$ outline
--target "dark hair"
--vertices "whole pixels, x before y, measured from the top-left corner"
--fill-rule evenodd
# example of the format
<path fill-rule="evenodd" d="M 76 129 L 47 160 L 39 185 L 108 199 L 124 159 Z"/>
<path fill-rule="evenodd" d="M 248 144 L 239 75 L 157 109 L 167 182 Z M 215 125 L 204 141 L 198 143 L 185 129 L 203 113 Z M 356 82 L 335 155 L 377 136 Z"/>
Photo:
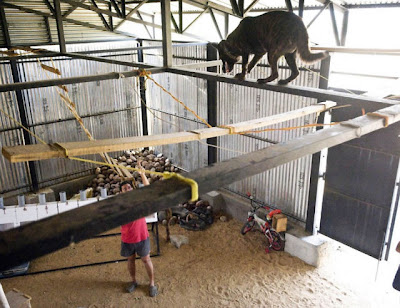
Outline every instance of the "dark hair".
<path fill-rule="evenodd" d="M 133 188 L 134 188 L 133 184 L 131 180 L 125 180 L 120 183 L 120 187 L 121 189 L 124 185 L 128 184 Z"/>

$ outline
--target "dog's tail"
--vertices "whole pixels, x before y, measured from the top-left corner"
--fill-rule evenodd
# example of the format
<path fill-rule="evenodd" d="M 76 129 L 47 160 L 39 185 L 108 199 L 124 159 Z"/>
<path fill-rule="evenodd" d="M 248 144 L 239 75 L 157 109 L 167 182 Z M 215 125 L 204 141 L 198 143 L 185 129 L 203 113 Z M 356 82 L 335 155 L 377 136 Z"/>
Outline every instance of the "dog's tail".
<path fill-rule="evenodd" d="M 297 48 L 298 53 L 301 59 L 307 63 L 312 63 L 316 61 L 321 60 L 329 56 L 329 54 L 326 50 L 325 52 L 313 53 L 310 50 L 308 41 L 308 33 L 307 35 L 306 29 L 304 29 L 305 31 L 300 31 L 303 32 L 299 36 Z"/>

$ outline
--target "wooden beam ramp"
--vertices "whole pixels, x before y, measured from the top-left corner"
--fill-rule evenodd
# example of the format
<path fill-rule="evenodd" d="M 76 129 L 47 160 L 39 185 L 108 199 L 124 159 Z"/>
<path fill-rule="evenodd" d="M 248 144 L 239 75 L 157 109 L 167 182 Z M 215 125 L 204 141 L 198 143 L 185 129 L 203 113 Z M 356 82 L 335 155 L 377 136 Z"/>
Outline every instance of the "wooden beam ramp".
<path fill-rule="evenodd" d="M 96 140 L 89 141 L 26 145 L 21 146 L 3 147 L 2 153 L 9 161 L 14 163 L 19 162 L 32 161 L 56 158 L 65 158 L 69 156 L 75 156 L 102 153 L 147 147 L 187 142 L 228 135 L 231 133 L 241 133 L 267 126 L 276 124 L 311 114 L 323 112 L 335 106 L 335 102 L 325 102 L 284 113 L 229 125 L 225 127 L 216 127 L 200 129 L 186 132 L 179 132 L 166 134 L 134 137 Z"/>

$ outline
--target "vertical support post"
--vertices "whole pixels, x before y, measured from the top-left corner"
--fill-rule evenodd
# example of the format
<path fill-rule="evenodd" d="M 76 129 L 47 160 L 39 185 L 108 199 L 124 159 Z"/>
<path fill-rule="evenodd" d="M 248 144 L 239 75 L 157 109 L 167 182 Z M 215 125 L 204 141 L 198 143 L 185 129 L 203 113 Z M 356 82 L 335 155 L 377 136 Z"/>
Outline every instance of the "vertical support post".
<path fill-rule="evenodd" d="M 143 135 L 148 135 L 148 126 L 147 109 L 145 105 L 146 103 L 146 95 L 145 82 L 145 78 L 143 77 L 139 77 L 140 89 L 141 106 L 142 126 Z M 144 58 L 143 51 L 142 49 L 138 49 L 138 62 L 144 62 Z M 139 39 L 139 46 L 143 48 L 143 41 Z"/>
<path fill-rule="evenodd" d="M 330 12 L 332 25 L 335 38 L 335 39 L 337 46 L 340 46 L 340 42 L 338 29 L 336 19 L 335 17 L 334 4 L 331 2 L 329 5 Z"/>
<path fill-rule="evenodd" d="M 322 207 L 324 194 L 325 182 L 325 177 L 327 164 L 328 148 L 323 148 L 320 153 L 319 170 L 316 197 L 314 213 L 313 235 L 317 235 L 320 230 L 320 226 L 322 211 Z M 324 124 L 327 124 L 331 123 L 331 112 L 327 110 L 324 114 Z M 327 128 L 328 126 L 324 127 Z"/>
<path fill-rule="evenodd" d="M 224 38 L 226 39 L 229 33 L 229 14 L 225 13 L 225 21 L 224 19 L 225 23 L 224 27 L 225 29 L 225 34 Z"/>
<path fill-rule="evenodd" d="M 66 46 L 64 32 L 62 18 L 60 3 L 60 0 L 54 0 L 55 15 L 57 27 L 58 39 L 61 53 L 65 53 L 66 51 Z"/>
<path fill-rule="evenodd" d="M 23 96 L 21 90 L 15 91 L 16 95 L 19 112 L 21 124 L 25 127 L 28 127 L 28 122 L 25 109 Z M 11 39 L 8 30 L 8 26 L 4 9 L 4 7 L 0 7 L 0 19 L 2 24 L 3 34 L 5 39 L 6 47 L 9 48 L 11 47 Z M 38 181 L 34 162 L 30 161 L 28 164 L 28 171 L 30 175 L 31 187 L 32 191 L 36 192 L 38 189 Z M 10 60 L 11 71 L 14 83 L 21 82 L 18 67 L 16 60 Z M 22 130 L 24 139 L 26 145 L 31 144 L 30 134 L 26 130 Z"/>
<path fill-rule="evenodd" d="M 293 8 L 292 5 L 291 0 L 285 0 L 286 6 L 288 10 L 288 11 L 293 12 Z"/>
<path fill-rule="evenodd" d="M 303 18 L 304 8 L 304 0 L 299 0 L 299 17 Z"/>
<path fill-rule="evenodd" d="M 345 46 L 347 35 L 348 24 L 349 14 L 349 10 L 347 10 L 343 12 L 342 30 L 341 35 L 341 46 Z"/>
<path fill-rule="evenodd" d="M 44 20 L 46 29 L 48 36 L 48 42 L 51 43 L 53 42 L 52 38 L 51 31 L 49 23 L 49 19 L 48 17 L 44 17 Z"/>
<path fill-rule="evenodd" d="M 163 56 L 163 65 L 164 67 L 168 67 L 172 66 L 172 50 L 171 27 L 171 19 L 170 0 L 163 0 L 165 1 L 161 1 L 161 5 L 162 25 L 162 34 Z"/>
<path fill-rule="evenodd" d="M 330 64 L 331 58 L 329 55 L 328 57 L 322 60 L 321 63 L 320 72 L 320 76 L 322 76 L 319 80 L 319 86 L 317 86 L 321 89 L 328 89 L 328 83 L 330 71 Z M 318 103 L 321 102 L 319 99 Z"/>
<path fill-rule="evenodd" d="M 179 27 L 180 33 L 183 33 L 183 5 L 182 0 L 179 0 Z"/>
<path fill-rule="evenodd" d="M 215 126 L 217 125 L 217 81 L 207 80 L 207 120 L 210 125 Z M 217 162 L 217 148 L 209 146 L 208 149 L 208 165 L 212 164 Z M 217 51 L 211 44 L 207 44 L 207 61 L 217 60 Z M 207 144 L 217 145 L 217 138 L 207 138 Z M 217 72 L 217 67 L 208 67 L 206 71 L 213 72 Z"/>

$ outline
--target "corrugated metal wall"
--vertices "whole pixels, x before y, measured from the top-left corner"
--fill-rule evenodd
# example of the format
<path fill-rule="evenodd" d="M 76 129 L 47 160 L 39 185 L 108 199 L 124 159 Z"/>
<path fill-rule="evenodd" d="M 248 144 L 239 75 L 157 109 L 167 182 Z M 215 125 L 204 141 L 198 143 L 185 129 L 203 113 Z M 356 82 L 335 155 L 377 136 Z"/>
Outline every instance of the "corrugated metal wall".
<path fill-rule="evenodd" d="M 76 84 L 67 86 L 70 97 L 76 105 L 78 112 L 83 119 L 84 124 L 96 139 L 115 138 L 142 135 L 139 91 L 136 77 L 124 79 Z M 23 91 L 24 101 L 28 124 L 33 132 L 47 142 L 58 142 L 87 140 L 87 136 L 60 98 L 55 87 Z M 46 186 L 69 179 L 78 177 L 88 173 L 94 166 L 84 163 L 63 159 L 54 159 L 35 162 L 36 170 L 40 186 Z M 112 71 L 125 71 L 131 68 L 122 66 L 83 60 L 74 60 L 63 58 L 58 58 L 53 60 L 55 65 L 62 73 L 62 77 L 67 77 L 106 73 Z M 2 168 L 0 192 L 4 192 L 18 189 L 29 184 L 25 164 L 10 164 L 1 156 L 0 161 Z M 20 129 L 8 130 L 17 126 L 1 114 L 1 126 L 0 131 L 1 145 L 12 145 L 25 144 Z M 31 81 L 56 77 L 50 73 L 46 74 L 41 68 L 37 61 L 26 61 L 19 65 L 22 81 Z M 72 52 L 87 50 L 105 50 L 118 48 L 137 47 L 137 42 L 106 43 L 69 45 L 68 50 Z M 19 118 L 17 103 L 14 92 L 2 93 L 1 106 L 14 117 Z M 1 83 L 7 83 L 12 82 L 9 64 L 0 64 Z M 126 52 L 121 56 L 116 56 L 111 58 L 126 61 L 137 61 L 137 55 L 132 52 Z M 94 56 L 104 56 L 116 53 L 101 53 Z M 44 64 L 51 65 L 51 61 L 42 60 Z M 101 159 L 93 155 L 87 158 Z"/>
<path fill-rule="evenodd" d="M 230 189 L 241 194 L 252 193 L 256 199 L 279 208 L 305 222 L 307 210 L 309 185 L 311 169 L 311 156 L 307 156 L 274 169 L 235 183 L 229 186 Z M 316 103 L 316 99 L 308 98 L 234 85 L 219 83 L 219 125 L 225 125 L 286 112 L 308 106 Z M 274 144 L 250 137 L 237 135 L 218 138 L 218 143 L 221 147 L 248 153 Z M 310 127 L 288 131 L 277 131 L 258 133 L 254 136 L 276 142 L 283 142 L 311 132 Z M 301 70 L 299 77 L 292 82 L 293 85 L 312 87 L 318 87 L 319 79 L 318 74 L 305 70 Z M 278 124 L 267 128 L 278 128 L 300 126 L 316 122 L 316 114 Z M 254 79 L 265 78 L 270 75 L 270 67 L 256 67 L 249 77 Z M 225 160 L 240 155 L 232 151 L 219 149 L 219 160 Z M 281 60 L 280 64 L 283 68 L 279 70 L 280 78 L 286 79 L 291 70 L 284 68 L 287 63 Z M 320 64 L 319 62 L 308 68 L 319 70 Z M 266 58 L 260 64 L 266 65 Z M 240 69 L 237 65 L 235 73 Z"/>
<path fill-rule="evenodd" d="M 198 120 L 194 115 L 187 110 L 151 81 L 147 81 L 147 93 L 146 98 L 148 107 L 162 120 L 154 117 L 152 113 L 148 112 L 149 126 L 149 134 L 158 134 L 192 130 L 206 127 L 203 123 Z M 206 80 L 166 73 L 153 76 L 154 79 L 184 103 L 188 107 L 193 110 L 201 117 L 207 119 L 207 93 Z M 206 166 L 208 162 L 207 157 L 208 153 L 207 146 L 199 142 L 190 142 L 156 147 L 156 150 L 163 153 L 179 166 L 189 171 Z M 206 45 L 199 46 L 179 47 L 173 47 L 174 61 L 175 65 L 197 62 L 200 61 L 179 58 L 179 57 L 188 58 L 206 59 Z M 154 50 L 145 50 L 145 55 L 144 62 L 156 65 L 162 65 L 162 50 L 156 49 Z M 145 46 L 159 46 L 161 42 L 145 42 Z"/>

